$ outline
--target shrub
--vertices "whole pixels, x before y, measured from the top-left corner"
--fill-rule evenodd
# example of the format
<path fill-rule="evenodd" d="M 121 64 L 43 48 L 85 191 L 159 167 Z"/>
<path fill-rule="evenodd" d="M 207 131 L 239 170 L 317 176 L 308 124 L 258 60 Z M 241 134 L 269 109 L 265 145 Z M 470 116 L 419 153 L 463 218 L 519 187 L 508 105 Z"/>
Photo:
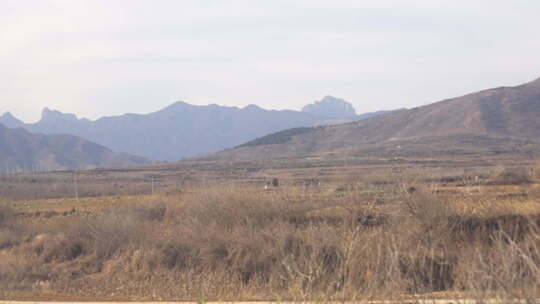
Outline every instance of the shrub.
<path fill-rule="evenodd" d="M 440 225 L 440 221 L 448 218 L 450 212 L 447 201 L 437 196 L 425 189 L 420 189 L 417 187 L 408 186 L 402 193 L 401 202 L 402 212 L 412 218 L 417 220 L 424 225 L 435 226 Z"/>
<path fill-rule="evenodd" d="M 532 177 L 530 171 L 525 168 L 506 168 L 492 175 L 490 179 L 491 184 L 502 185 L 515 185 L 528 184 L 532 183 Z"/>
<path fill-rule="evenodd" d="M 12 209 L 6 205 L 0 204 L 0 227 L 4 226 L 11 222 L 13 218 L 14 214 Z"/>

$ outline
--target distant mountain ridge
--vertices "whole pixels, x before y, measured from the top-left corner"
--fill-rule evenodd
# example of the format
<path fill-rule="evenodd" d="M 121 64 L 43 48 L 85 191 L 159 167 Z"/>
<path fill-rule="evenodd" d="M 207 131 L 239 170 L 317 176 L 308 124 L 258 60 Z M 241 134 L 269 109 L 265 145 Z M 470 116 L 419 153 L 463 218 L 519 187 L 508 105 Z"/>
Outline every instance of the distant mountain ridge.
<path fill-rule="evenodd" d="M 0 123 L 2 123 L 4 127 L 11 128 L 15 128 L 24 127 L 25 123 L 21 121 L 14 117 L 10 112 L 7 112 L 0 116 Z"/>
<path fill-rule="evenodd" d="M 155 113 L 145 114 L 129 114 L 101 118 L 97 120 L 79 119 L 73 114 L 67 114 L 45 108 L 40 121 L 32 124 L 24 124 L 8 113 L 0 117 L 0 123 L 15 127 L 23 127 L 29 131 L 50 134 L 73 134 L 118 151 L 146 157 L 151 159 L 173 161 L 186 157 L 204 154 L 230 148 L 270 133 L 297 127 L 308 127 L 347 122 L 359 117 L 326 117 L 293 110 L 266 110 L 254 105 L 249 105 L 243 108 L 214 105 L 198 106 L 179 101 Z"/>
<path fill-rule="evenodd" d="M 105 147 L 71 135 L 55 135 L 33 134 L 22 128 L 10 129 L 0 124 L 0 172 L 8 173 L 26 171 L 43 171 L 73 169 L 80 169 L 100 167 L 122 166 L 146 164 L 148 160 L 143 158 L 122 153 L 116 153 Z"/>
<path fill-rule="evenodd" d="M 404 151 L 410 148 L 409 153 L 429 153 L 455 151 L 466 153 L 474 153 L 477 149 L 496 152 L 500 149 L 506 151 L 525 149 L 538 149 L 540 145 L 540 85 L 540 78 L 529 83 L 514 87 L 505 87 L 490 89 L 456 98 L 449 99 L 413 109 L 397 111 L 358 121 L 313 129 L 291 137 L 285 142 L 272 144 L 271 138 L 259 138 L 255 144 L 251 142 L 234 149 L 215 154 L 210 157 L 236 160 L 279 157 L 293 157 L 341 151 L 364 151 L 376 149 Z"/>

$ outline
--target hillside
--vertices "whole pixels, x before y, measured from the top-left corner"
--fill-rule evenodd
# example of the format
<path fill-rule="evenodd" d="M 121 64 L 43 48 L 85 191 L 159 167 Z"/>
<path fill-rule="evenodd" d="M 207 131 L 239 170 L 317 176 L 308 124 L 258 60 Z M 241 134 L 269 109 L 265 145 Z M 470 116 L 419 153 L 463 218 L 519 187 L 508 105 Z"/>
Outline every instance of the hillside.
<path fill-rule="evenodd" d="M 185 157 L 210 153 L 233 147 L 267 134 L 291 128 L 341 123 L 353 120 L 354 118 L 324 117 L 298 111 L 286 110 L 268 110 L 252 105 L 242 108 L 213 105 L 203 106 L 190 105 L 184 102 L 177 102 L 159 111 L 145 115 L 135 114 L 127 114 L 119 116 L 105 117 L 94 121 L 78 118 L 73 114 L 67 114 L 46 108 L 43 110 L 41 120 L 33 124 L 24 124 L 8 113 L 0 117 L 0 122 L 8 126 L 23 127 L 32 132 L 48 134 L 71 134 L 76 135 L 118 151 L 146 157 L 151 159 L 173 161 Z"/>
<path fill-rule="evenodd" d="M 516 87 L 506 87 L 491 89 L 468 95 L 439 102 L 409 110 L 397 111 L 359 121 L 338 125 L 319 128 L 293 136 L 287 142 L 276 144 L 265 144 L 255 145 L 248 143 L 239 148 L 212 155 L 211 157 L 234 159 L 245 159 L 301 156 L 348 150 L 369 151 L 381 153 L 398 149 L 414 154 L 444 153 L 446 151 L 458 151 L 462 153 L 473 153 L 477 151 L 494 151 L 500 148 L 507 152 L 517 149 L 536 150 L 540 139 L 540 78 L 532 82 Z M 258 139 L 259 142 L 268 142 L 264 139 Z"/>
<path fill-rule="evenodd" d="M 41 171 L 85 168 L 134 165 L 148 163 L 146 159 L 121 153 L 116 153 L 107 148 L 72 135 L 53 135 L 33 134 L 23 129 L 9 129 L 0 124 L 0 172 Z"/>

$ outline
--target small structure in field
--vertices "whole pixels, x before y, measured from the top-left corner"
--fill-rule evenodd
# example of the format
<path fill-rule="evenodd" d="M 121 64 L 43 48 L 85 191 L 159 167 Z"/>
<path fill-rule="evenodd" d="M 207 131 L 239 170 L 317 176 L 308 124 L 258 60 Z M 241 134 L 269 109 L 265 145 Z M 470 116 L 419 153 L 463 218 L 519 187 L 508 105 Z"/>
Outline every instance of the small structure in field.
<path fill-rule="evenodd" d="M 272 190 L 270 189 L 275 188 L 279 187 L 279 180 L 277 178 L 273 178 L 271 182 L 266 182 L 265 187 L 264 185 L 264 190 Z"/>
<path fill-rule="evenodd" d="M 321 184 L 319 179 L 315 178 L 311 178 L 313 179 L 306 179 L 304 182 L 304 186 L 305 188 L 316 187 L 320 187 Z"/>
<path fill-rule="evenodd" d="M 417 188 L 413 186 L 411 186 L 407 188 L 407 193 L 411 194 L 417 191 Z"/>

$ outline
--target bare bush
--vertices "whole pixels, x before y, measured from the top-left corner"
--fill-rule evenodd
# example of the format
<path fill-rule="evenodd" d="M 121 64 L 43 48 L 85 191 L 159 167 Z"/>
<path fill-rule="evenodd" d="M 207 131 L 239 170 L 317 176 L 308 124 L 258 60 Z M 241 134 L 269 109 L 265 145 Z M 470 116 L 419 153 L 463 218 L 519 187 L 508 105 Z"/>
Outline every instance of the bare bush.
<path fill-rule="evenodd" d="M 3 204 L 0 204 L 0 227 L 7 225 L 13 218 L 13 210 L 9 207 Z"/>
<path fill-rule="evenodd" d="M 21 240 L 24 233 L 24 228 L 17 225 L 15 218 L 15 214 L 14 210 L 10 207 L 6 205 L 0 204 L 0 250 L 5 248 L 9 248 L 14 246 L 18 244 Z"/>

